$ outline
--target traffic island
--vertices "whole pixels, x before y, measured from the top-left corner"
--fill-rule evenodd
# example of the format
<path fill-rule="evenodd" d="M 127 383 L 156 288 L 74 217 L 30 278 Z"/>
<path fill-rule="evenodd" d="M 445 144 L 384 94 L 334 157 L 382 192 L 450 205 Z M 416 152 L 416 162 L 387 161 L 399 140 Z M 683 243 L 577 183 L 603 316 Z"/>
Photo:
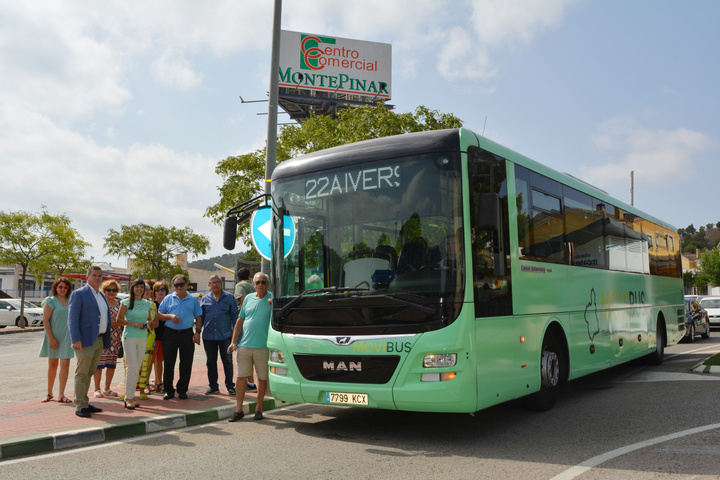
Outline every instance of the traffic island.
<path fill-rule="evenodd" d="M 720 373 L 720 353 L 715 355 L 692 367 L 691 370 L 698 373 Z"/>

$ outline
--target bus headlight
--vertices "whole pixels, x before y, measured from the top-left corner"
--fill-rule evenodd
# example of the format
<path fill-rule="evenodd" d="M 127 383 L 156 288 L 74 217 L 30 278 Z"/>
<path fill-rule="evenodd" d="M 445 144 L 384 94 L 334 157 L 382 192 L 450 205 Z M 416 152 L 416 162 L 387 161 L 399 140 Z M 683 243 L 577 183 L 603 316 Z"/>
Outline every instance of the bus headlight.
<path fill-rule="evenodd" d="M 271 350 L 269 358 L 271 362 L 284 364 L 285 362 L 284 356 L 283 352 L 275 350 Z M 270 372 L 274 374 L 278 375 L 287 376 L 287 368 L 272 366 L 271 364 L 270 368 Z"/>
<path fill-rule="evenodd" d="M 424 356 L 423 365 L 425 368 L 442 367 L 451 367 L 456 365 L 457 358 L 457 354 L 429 354 Z"/>

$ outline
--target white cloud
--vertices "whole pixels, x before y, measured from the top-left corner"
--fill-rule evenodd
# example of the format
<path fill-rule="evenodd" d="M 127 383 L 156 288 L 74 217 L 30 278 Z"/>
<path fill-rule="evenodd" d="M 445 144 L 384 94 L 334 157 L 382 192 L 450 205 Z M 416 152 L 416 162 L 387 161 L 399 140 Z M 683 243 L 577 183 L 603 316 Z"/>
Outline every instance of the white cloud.
<path fill-rule="evenodd" d="M 82 236 L 94 245 L 89 253 L 97 258 L 103 257 L 102 244 L 108 229 L 140 223 L 193 228 L 196 232 L 214 237 L 214 245 L 220 244 L 220 229 L 203 216 L 205 208 L 217 201 L 216 187 L 220 179 L 212 172 L 217 160 L 200 154 L 177 151 L 162 145 L 134 145 L 125 149 L 102 145 L 50 120 L 47 116 L 12 108 L 0 112 L 0 158 L 5 159 L 2 173 L 13 181 L 6 183 L 3 192 L 3 209 L 39 211 L 42 204 L 53 214 L 66 213 Z"/>
<path fill-rule="evenodd" d="M 69 12 L 52 2 L 38 9 L 34 2 L 14 2 L 3 6 L 0 33 L 0 64 L 4 66 L 0 79 L 0 104 L 20 106 L 40 113 L 69 118 L 86 115 L 97 110 L 120 105 L 131 98 L 131 94 L 123 82 L 124 61 L 120 52 L 112 46 L 86 34 L 87 24 L 76 18 Z"/>
<path fill-rule="evenodd" d="M 194 72 L 189 62 L 184 57 L 179 57 L 168 51 L 167 53 L 155 60 L 152 65 L 152 69 L 155 77 L 158 82 L 163 85 L 183 91 L 189 90 L 200 83 L 202 76 Z"/>
<path fill-rule="evenodd" d="M 453 28 L 446 40 L 439 56 L 438 69 L 445 78 L 451 80 L 460 79 L 481 80 L 493 76 L 496 72 L 490 60 L 487 47 L 483 45 L 475 45 L 467 31 L 461 28 Z"/>
<path fill-rule="evenodd" d="M 506 44 L 513 45 L 522 45 L 530 43 L 539 32 L 558 27 L 565 11 L 573 0 L 473 0 L 472 25 L 473 29 L 481 43 L 494 46 Z"/>
<path fill-rule="evenodd" d="M 559 26 L 565 11 L 574 0 L 523 1 L 515 0 L 474 0 L 468 27 L 454 27 L 444 40 L 439 56 L 437 69 L 446 80 L 483 80 L 495 75 L 498 71 L 493 57 L 500 48 L 523 46 L 529 44 L 538 33 Z"/>
<path fill-rule="evenodd" d="M 705 134 L 680 127 L 674 130 L 651 130 L 635 126 L 631 119 L 617 118 L 605 123 L 593 138 L 596 147 L 601 151 L 605 152 L 609 159 L 605 164 L 594 166 L 584 166 L 583 177 L 598 183 L 611 183 L 627 180 L 631 171 L 635 171 L 636 178 L 642 178 L 645 183 L 659 185 L 690 179 L 696 175 L 694 157 L 707 151 L 711 146 L 711 141 Z"/>
<path fill-rule="evenodd" d="M 214 246 L 221 245 L 221 229 L 202 216 L 206 207 L 217 202 L 217 185 L 221 182 L 213 172 L 217 158 L 193 151 L 181 151 L 168 145 L 132 143 L 132 129 L 127 129 L 124 108 L 136 96 L 149 95 L 152 74 L 159 83 L 185 92 L 202 82 L 206 58 L 269 49 L 272 3 L 264 2 L 156 0 L 144 3 L 121 1 L 89 2 L 70 0 L 26 2 L 3 2 L 0 6 L 0 105 L 0 156 L 3 160 L 3 174 L 12 179 L 3 190 L 3 210 L 39 210 L 44 203 L 52 213 L 67 213 L 76 229 L 93 245 L 89 253 L 101 259 L 103 238 L 108 229 L 141 222 L 191 228 L 210 237 Z M 152 102 L 133 105 L 133 116 L 165 119 Z M 114 144 L 119 137 L 124 146 Z"/>
<path fill-rule="evenodd" d="M 133 97 L 128 77 L 133 72 L 151 71 L 161 84 L 185 91 L 201 82 L 202 75 L 192 63 L 190 57 L 201 52 L 221 56 L 246 50 L 259 49 L 269 44 L 272 5 L 267 2 L 239 2 L 230 0 L 207 2 L 164 0 L 142 3 L 122 1 L 82 2 L 70 1 L 4 2 L 0 10 L 0 64 L 3 68 L 0 78 L 0 104 L 15 104 L 36 112 L 62 118 L 73 119 L 122 106 Z"/>

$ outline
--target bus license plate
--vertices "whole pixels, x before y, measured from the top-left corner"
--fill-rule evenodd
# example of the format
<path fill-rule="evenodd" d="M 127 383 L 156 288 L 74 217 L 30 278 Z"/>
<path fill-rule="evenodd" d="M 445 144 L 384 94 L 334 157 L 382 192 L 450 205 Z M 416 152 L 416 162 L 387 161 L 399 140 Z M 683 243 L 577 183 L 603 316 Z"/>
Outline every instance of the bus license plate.
<path fill-rule="evenodd" d="M 333 392 L 326 392 L 326 403 L 335 403 L 353 405 L 368 405 L 369 395 L 367 394 L 345 393 Z"/>

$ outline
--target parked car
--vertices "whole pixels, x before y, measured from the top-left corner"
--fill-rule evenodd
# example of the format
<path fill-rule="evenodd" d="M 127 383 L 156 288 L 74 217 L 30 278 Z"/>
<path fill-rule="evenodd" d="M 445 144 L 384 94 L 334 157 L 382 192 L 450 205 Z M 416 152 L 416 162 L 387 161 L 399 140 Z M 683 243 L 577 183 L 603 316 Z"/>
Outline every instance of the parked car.
<path fill-rule="evenodd" d="M 689 342 L 693 342 L 696 335 L 700 334 L 704 338 L 709 338 L 710 334 L 710 327 L 709 318 L 707 313 L 696 300 L 689 297 L 685 297 L 685 303 L 686 325 L 685 334 L 682 340 Z"/>
<path fill-rule="evenodd" d="M 43 308 L 38 307 L 25 300 L 24 309 L 24 318 L 20 318 L 20 313 L 21 299 L 0 299 L 0 329 L 9 326 L 38 326 L 42 325 Z"/>
<path fill-rule="evenodd" d="M 711 327 L 720 327 L 720 296 L 709 296 L 701 298 L 699 302 L 701 307 L 706 310 L 708 316 L 709 322 Z"/>

